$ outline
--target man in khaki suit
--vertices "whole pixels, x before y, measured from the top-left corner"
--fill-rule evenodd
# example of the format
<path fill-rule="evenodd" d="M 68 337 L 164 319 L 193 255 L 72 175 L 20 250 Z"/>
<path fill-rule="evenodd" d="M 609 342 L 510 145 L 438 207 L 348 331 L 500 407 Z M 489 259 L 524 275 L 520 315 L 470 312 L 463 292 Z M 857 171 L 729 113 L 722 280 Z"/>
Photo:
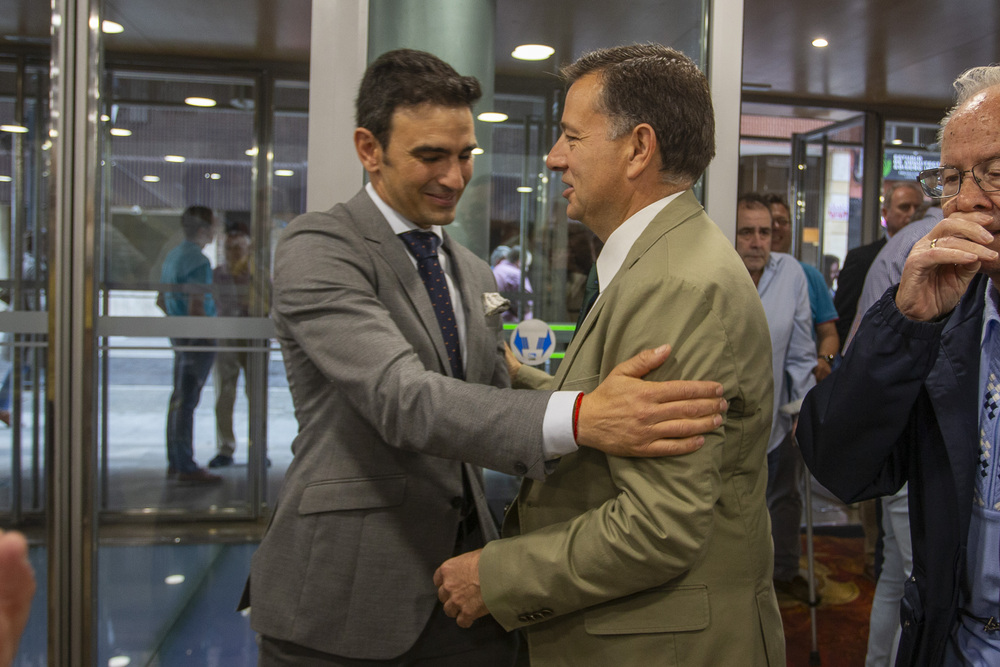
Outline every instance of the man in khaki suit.
<path fill-rule="evenodd" d="M 548 167 L 562 173 L 569 216 L 584 223 L 606 243 L 596 266 L 602 292 L 573 340 L 554 380 L 555 388 L 590 391 L 622 360 L 659 339 L 673 344 L 672 358 L 646 378 L 719 380 L 729 405 L 725 423 L 708 437 L 700 451 L 672 458 L 632 460 L 584 449 L 564 458 L 545 482 L 527 479 L 506 519 L 502 539 L 445 562 L 434 576 L 444 608 L 462 627 L 489 613 L 506 629 L 525 628 L 532 665 L 785 665 L 782 626 L 772 584 L 772 551 L 765 497 L 765 454 L 770 430 L 772 397 L 770 338 L 759 298 L 738 254 L 688 190 L 714 156 L 714 122 L 707 80 L 688 57 L 664 46 L 620 46 L 588 54 L 563 71 L 570 84 L 562 120 L 562 134 L 548 156 Z M 523 367 L 516 378 L 522 384 L 538 384 L 539 373 Z"/>

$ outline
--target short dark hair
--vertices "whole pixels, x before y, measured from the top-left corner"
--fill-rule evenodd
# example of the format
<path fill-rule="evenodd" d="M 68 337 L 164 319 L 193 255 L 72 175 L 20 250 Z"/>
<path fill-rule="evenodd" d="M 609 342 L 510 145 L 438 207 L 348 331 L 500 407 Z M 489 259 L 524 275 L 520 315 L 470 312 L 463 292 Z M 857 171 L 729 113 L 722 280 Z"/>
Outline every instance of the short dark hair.
<path fill-rule="evenodd" d="M 598 110 L 610 118 L 612 139 L 623 136 L 643 122 L 652 126 L 660 146 L 661 170 L 668 180 L 688 184 L 697 181 L 715 155 L 715 136 L 714 113 L 707 79 L 694 62 L 680 51 L 657 44 L 638 44 L 607 48 L 591 52 L 561 70 L 568 85 L 591 73 L 598 74 L 602 87 Z"/>
<path fill-rule="evenodd" d="M 742 208 L 750 209 L 763 208 L 770 214 L 770 197 L 754 192 L 750 192 L 739 196 L 737 200 L 737 209 Z"/>
<path fill-rule="evenodd" d="M 181 224 L 186 238 L 192 238 L 204 227 L 212 225 L 214 216 L 212 211 L 209 207 L 198 205 L 188 207 L 182 214 L 181 219 Z"/>
<path fill-rule="evenodd" d="M 410 107 L 428 103 L 451 107 L 471 107 L 482 95 L 480 85 L 476 77 L 459 75 L 451 66 L 432 54 L 422 51 L 410 49 L 399 49 L 384 53 L 369 65 L 362 79 L 355 104 L 357 126 L 369 130 L 384 149 L 388 147 L 393 112 L 400 107 Z"/>
<path fill-rule="evenodd" d="M 240 234 L 250 236 L 251 234 L 249 224 L 242 220 L 227 220 L 225 224 L 225 235 L 234 234 Z"/>
<path fill-rule="evenodd" d="M 760 195 L 764 202 L 769 206 L 777 204 L 782 206 L 790 212 L 790 208 L 783 194 L 775 193 L 765 193 Z"/>

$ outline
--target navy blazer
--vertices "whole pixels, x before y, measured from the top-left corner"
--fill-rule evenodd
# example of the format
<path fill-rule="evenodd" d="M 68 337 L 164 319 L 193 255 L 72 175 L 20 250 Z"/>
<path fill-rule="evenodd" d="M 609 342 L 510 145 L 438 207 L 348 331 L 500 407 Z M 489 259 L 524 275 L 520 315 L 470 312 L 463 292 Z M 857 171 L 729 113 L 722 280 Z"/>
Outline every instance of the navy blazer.
<path fill-rule="evenodd" d="M 892 494 L 908 482 L 914 572 L 907 582 L 901 607 L 902 633 L 896 665 L 939 665 L 946 640 L 957 619 L 960 586 L 965 582 L 966 550 L 973 498 L 974 475 L 978 459 L 979 369 L 982 325 L 987 277 L 977 275 L 950 317 L 939 323 L 920 323 L 909 320 L 896 309 L 894 286 L 868 311 L 841 365 L 826 381 L 816 386 L 805 398 L 796 435 L 804 458 L 816 478 L 846 503 Z"/>

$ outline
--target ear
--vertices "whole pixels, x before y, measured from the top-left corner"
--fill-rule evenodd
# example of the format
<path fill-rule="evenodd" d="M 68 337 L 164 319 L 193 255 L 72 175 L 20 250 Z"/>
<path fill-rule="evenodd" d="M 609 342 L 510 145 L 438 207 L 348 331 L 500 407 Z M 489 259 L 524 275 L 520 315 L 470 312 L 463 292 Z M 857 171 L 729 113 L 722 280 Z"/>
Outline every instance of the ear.
<path fill-rule="evenodd" d="M 659 162 L 657 137 L 652 127 L 646 123 L 641 123 L 632 130 L 629 139 L 629 152 L 626 170 L 626 175 L 631 179 L 635 179 Z"/>
<path fill-rule="evenodd" d="M 358 127 L 354 133 L 354 140 L 355 146 L 359 159 L 367 172 L 371 173 L 377 173 L 382 162 L 382 149 L 381 145 L 370 130 Z"/>

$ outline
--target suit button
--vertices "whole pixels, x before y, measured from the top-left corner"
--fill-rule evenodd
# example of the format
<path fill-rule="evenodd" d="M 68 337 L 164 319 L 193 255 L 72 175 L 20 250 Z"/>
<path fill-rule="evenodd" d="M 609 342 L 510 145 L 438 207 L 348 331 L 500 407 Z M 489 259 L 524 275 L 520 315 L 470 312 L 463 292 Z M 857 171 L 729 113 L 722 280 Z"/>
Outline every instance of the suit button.
<path fill-rule="evenodd" d="M 527 473 L 527 466 L 521 462 L 517 462 L 514 467 L 515 473 L 522 476 Z"/>
<path fill-rule="evenodd" d="M 463 505 L 463 497 L 457 496 L 452 498 L 450 502 L 451 506 L 455 509 L 461 509 Z"/>

